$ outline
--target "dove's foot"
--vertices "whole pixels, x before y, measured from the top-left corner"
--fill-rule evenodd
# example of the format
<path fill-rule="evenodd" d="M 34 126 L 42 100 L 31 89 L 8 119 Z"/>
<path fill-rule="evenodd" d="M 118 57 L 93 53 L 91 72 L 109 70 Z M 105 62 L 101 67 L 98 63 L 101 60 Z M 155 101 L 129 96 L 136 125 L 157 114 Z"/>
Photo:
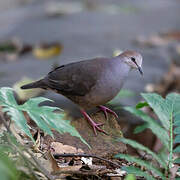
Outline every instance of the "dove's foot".
<path fill-rule="evenodd" d="M 101 132 L 107 135 L 108 135 L 104 130 L 99 127 L 105 124 L 103 123 L 95 123 L 90 117 L 84 110 L 81 110 L 81 112 L 83 115 L 88 121 L 92 127 L 95 134 L 96 135 L 97 135 L 97 131 Z"/>
<path fill-rule="evenodd" d="M 110 113 L 114 115 L 116 119 L 117 117 L 118 119 L 118 116 L 115 112 L 108 108 L 104 106 L 100 105 L 101 106 L 97 106 L 99 107 L 102 112 L 103 110 L 106 120 L 107 118 L 107 113 Z"/>

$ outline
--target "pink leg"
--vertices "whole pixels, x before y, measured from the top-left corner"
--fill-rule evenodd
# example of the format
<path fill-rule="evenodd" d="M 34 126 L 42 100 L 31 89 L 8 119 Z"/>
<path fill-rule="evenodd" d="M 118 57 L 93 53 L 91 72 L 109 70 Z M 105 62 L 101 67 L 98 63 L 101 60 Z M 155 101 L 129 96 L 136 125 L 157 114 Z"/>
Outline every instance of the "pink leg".
<path fill-rule="evenodd" d="M 101 132 L 102 132 L 107 135 L 107 133 L 98 126 L 101 126 L 105 123 L 95 123 L 90 117 L 84 110 L 81 110 L 81 112 L 83 115 L 88 121 L 93 128 L 93 130 L 96 136 L 97 134 L 96 130 L 100 131 Z"/>
<path fill-rule="evenodd" d="M 118 116 L 115 112 L 108 108 L 104 106 L 101 105 L 97 107 L 101 108 L 99 109 L 104 112 L 106 120 L 107 118 L 107 113 L 110 113 L 114 115 L 116 119 L 117 117 L 118 119 Z"/>

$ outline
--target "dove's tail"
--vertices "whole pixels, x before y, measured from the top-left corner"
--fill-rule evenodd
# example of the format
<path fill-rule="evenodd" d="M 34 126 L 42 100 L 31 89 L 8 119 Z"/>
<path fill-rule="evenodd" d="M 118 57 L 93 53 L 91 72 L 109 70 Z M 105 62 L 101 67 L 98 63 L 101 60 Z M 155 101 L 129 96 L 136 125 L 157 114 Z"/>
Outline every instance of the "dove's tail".
<path fill-rule="evenodd" d="M 44 82 L 43 83 L 43 79 L 41 79 L 41 80 L 30 83 L 25 85 L 21 86 L 21 89 L 26 89 L 39 88 L 45 88 L 46 86 Z"/>

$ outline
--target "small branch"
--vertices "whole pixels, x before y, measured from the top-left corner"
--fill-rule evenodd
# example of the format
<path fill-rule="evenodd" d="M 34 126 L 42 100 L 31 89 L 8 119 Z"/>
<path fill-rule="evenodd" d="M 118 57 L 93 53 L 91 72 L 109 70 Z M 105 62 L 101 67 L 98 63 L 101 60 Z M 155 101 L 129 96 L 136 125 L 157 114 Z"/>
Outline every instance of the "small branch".
<path fill-rule="evenodd" d="M 121 168 L 122 166 L 109 160 L 95 155 L 89 154 L 70 154 L 66 153 L 68 154 L 56 154 L 52 155 L 55 157 L 53 158 L 66 157 L 90 157 L 98 159 L 106 162 L 110 163 L 110 164 L 115 166 Z"/>
<path fill-rule="evenodd" d="M 52 174 L 58 175 L 63 174 L 70 174 L 83 175 L 89 176 L 89 175 L 93 176 L 97 176 L 99 175 L 95 172 L 90 172 L 76 171 L 72 171 L 68 170 L 70 171 L 59 171 Z"/>
<path fill-rule="evenodd" d="M 113 177 L 118 177 L 120 176 L 115 174 L 113 175 L 107 175 L 107 173 L 112 173 L 108 170 L 102 171 L 82 171 L 78 170 L 72 171 L 74 170 L 69 170 L 65 171 L 66 170 L 62 171 L 58 171 L 53 173 L 55 175 L 67 174 L 65 175 L 69 174 L 74 175 L 89 176 L 95 176 L 99 178 L 100 180 L 101 178 L 99 177 L 103 175 L 104 176 L 111 177 L 115 176 Z"/>

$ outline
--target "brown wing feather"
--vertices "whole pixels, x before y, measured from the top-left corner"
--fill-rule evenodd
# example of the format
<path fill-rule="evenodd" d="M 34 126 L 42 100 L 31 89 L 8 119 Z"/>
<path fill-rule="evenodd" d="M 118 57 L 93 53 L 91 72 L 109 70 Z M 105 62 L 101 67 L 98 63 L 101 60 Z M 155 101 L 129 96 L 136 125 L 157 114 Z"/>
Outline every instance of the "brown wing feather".
<path fill-rule="evenodd" d="M 77 63 L 73 63 L 61 66 L 52 71 L 46 76 L 44 80 L 48 87 L 59 92 L 60 93 L 66 96 L 83 96 L 87 94 L 96 83 L 97 79 L 100 74 L 100 72 L 96 71 L 96 70 L 98 63 L 93 64 L 92 60 L 88 61 L 82 61 Z"/>

